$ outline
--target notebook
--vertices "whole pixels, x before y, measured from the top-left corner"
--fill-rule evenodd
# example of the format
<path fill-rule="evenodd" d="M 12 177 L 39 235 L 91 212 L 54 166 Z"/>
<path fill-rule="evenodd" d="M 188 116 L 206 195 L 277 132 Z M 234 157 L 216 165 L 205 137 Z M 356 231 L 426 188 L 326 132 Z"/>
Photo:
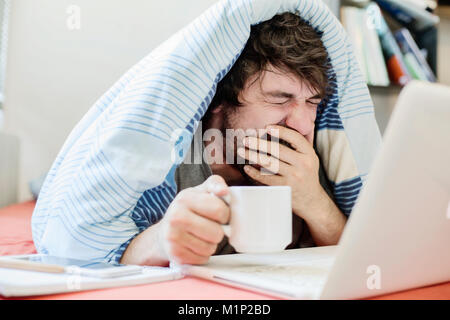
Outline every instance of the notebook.
<path fill-rule="evenodd" d="M 30 296 L 70 292 L 125 286 L 129 286 L 178 279 L 184 277 L 178 268 L 150 267 L 142 267 L 142 272 L 137 274 L 112 278 L 105 278 L 81 276 L 77 274 L 61 273 L 51 273 L 32 271 L 4 268 L 0 268 L 0 295 L 7 297 Z"/>

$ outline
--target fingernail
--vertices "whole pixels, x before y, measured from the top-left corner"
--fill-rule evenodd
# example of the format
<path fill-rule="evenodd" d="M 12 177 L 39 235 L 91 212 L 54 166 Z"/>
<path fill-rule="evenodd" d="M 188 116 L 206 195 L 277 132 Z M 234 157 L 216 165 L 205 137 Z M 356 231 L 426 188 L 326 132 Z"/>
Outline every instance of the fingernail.
<path fill-rule="evenodd" d="M 231 195 L 228 193 L 224 195 L 220 198 L 222 198 L 228 206 L 229 204 L 230 206 L 231 200 Z"/>
<path fill-rule="evenodd" d="M 247 146 L 248 146 L 249 142 L 249 138 L 245 137 L 247 138 L 245 138 L 242 140 L 244 145 Z"/>
<path fill-rule="evenodd" d="M 271 127 L 266 131 L 271 135 L 277 135 L 278 129 L 274 128 L 275 127 Z"/>

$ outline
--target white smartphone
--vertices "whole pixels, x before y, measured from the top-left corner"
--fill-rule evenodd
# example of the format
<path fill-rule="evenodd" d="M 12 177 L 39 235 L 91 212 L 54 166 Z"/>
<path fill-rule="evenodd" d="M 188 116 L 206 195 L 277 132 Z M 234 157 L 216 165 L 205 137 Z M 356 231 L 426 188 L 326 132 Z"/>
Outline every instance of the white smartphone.
<path fill-rule="evenodd" d="M 33 255 L 5 256 L 0 258 L 0 267 L 9 268 L 21 269 L 33 271 L 60 273 L 67 273 L 100 278 L 111 278 L 132 275 L 142 273 L 143 267 L 135 265 L 109 264 L 110 263 L 95 262 L 41 254 L 31 254 Z"/>

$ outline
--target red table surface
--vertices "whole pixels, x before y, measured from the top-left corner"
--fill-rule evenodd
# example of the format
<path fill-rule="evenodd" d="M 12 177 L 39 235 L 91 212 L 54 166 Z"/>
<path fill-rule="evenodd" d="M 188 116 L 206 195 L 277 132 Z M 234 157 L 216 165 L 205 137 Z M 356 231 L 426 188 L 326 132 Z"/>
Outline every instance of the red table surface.
<path fill-rule="evenodd" d="M 69 300 L 76 299 L 90 300 L 101 299 L 132 299 L 177 300 L 257 300 L 274 299 L 274 297 L 224 285 L 205 280 L 192 277 L 187 277 L 182 279 L 142 285 L 68 293 L 28 297 L 22 299 L 37 299 L 52 300 L 65 299 Z M 36 253 L 31 234 L 31 215 L 35 205 L 33 200 L 0 209 L 0 255 Z M 446 283 L 399 292 L 372 298 L 385 300 L 428 299 L 450 299 L 450 282 Z"/>

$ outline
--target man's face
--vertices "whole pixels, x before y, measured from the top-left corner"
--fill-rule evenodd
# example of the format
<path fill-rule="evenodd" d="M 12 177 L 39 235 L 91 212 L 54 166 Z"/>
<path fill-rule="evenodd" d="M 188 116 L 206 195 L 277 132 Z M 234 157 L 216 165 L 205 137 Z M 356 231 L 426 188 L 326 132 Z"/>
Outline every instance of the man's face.
<path fill-rule="evenodd" d="M 295 130 L 301 134 L 312 144 L 314 139 L 314 131 L 317 107 L 321 100 L 315 91 L 308 86 L 307 82 L 292 74 L 288 74 L 269 66 L 266 71 L 263 71 L 259 79 L 255 80 L 258 77 L 255 75 L 248 80 L 246 86 L 239 96 L 239 100 L 244 106 L 237 107 L 232 111 L 224 110 L 224 127 L 227 129 L 264 129 L 267 125 L 274 124 L 281 125 Z"/>
<path fill-rule="evenodd" d="M 313 145 L 315 123 L 317 108 L 321 100 L 316 91 L 310 88 L 307 83 L 298 77 L 268 66 L 261 74 L 259 80 L 257 75 L 250 78 L 239 96 L 239 100 L 243 105 L 232 109 L 228 108 L 223 108 L 223 134 L 228 129 L 242 129 L 245 131 L 249 129 L 263 130 L 268 125 L 274 124 L 284 126 L 293 129 L 301 134 Z M 237 159 L 237 148 L 242 146 L 239 136 L 237 141 L 226 139 L 225 147 L 224 151 L 233 153 L 235 159 Z M 243 165 L 235 164 L 233 165 L 243 173 Z M 287 144 L 282 141 L 280 143 Z"/>

